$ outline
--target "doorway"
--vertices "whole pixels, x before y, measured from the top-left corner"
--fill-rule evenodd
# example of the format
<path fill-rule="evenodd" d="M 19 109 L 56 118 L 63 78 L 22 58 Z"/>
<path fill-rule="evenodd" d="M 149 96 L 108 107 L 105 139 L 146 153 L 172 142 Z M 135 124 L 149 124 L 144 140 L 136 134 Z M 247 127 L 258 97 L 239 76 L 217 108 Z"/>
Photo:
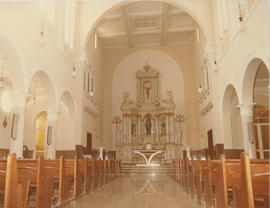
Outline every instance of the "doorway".
<path fill-rule="evenodd" d="M 86 154 L 91 154 L 92 152 L 92 134 L 88 132 L 87 131 L 87 136 L 86 141 L 87 139 L 86 143 L 87 145 L 86 150 Z"/>
<path fill-rule="evenodd" d="M 214 156 L 213 153 L 213 132 L 211 128 L 207 133 L 208 137 L 208 155 L 212 158 L 210 159 L 214 159 L 213 156 Z"/>
<path fill-rule="evenodd" d="M 36 119 L 35 123 L 36 131 L 36 138 L 35 153 L 34 157 L 37 158 L 40 156 L 44 156 L 44 151 L 46 135 L 47 125 L 47 112 L 41 112 Z"/>

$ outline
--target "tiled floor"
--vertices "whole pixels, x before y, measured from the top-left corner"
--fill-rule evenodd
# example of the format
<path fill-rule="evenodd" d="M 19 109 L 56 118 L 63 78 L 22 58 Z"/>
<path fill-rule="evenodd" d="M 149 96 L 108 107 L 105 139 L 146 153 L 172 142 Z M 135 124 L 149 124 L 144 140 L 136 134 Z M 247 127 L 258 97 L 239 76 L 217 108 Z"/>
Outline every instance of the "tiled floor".
<path fill-rule="evenodd" d="M 182 189 L 173 179 L 166 175 L 124 175 L 115 180 L 110 182 L 100 189 L 90 194 L 84 196 L 74 201 L 69 205 L 65 206 L 65 208 L 111 208 L 177 208 L 194 208 L 199 207 L 191 198 L 189 194 L 185 193 Z"/>

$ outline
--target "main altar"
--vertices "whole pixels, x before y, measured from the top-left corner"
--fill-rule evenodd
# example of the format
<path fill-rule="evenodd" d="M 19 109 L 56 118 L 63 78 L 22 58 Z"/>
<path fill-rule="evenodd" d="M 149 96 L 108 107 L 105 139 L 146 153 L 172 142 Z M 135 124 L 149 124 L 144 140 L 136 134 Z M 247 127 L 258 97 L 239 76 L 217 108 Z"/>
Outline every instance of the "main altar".
<path fill-rule="evenodd" d="M 183 133 L 179 134 L 179 127 L 182 132 L 181 122 L 185 119 L 182 115 L 178 116 L 178 121 L 175 115 L 175 111 L 176 105 L 174 101 L 173 91 L 167 90 L 167 98 L 161 99 L 159 95 L 159 85 L 158 87 L 159 72 L 146 63 L 143 67 L 136 72 L 137 86 L 137 95 L 136 100 L 132 100 L 129 95 L 129 92 L 124 92 L 122 103 L 120 107 L 122 114 L 122 119 L 118 116 L 114 117 L 113 122 L 115 124 L 115 130 L 117 158 L 125 163 L 146 164 L 146 160 L 150 159 L 146 153 L 152 153 L 159 152 L 151 157 L 151 164 L 161 164 L 170 163 L 172 159 L 179 158 L 183 148 L 182 141 Z M 138 154 L 139 150 L 142 154 Z M 181 120 L 179 125 L 179 119 Z"/>

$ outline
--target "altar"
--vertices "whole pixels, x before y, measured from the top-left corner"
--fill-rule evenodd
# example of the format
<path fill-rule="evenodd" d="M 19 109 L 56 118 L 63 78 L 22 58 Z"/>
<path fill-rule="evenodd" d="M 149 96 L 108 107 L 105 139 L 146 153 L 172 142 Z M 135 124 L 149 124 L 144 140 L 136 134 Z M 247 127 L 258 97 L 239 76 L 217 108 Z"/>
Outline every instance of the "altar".
<path fill-rule="evenodd" d="M 146 63 L 143 67 L 136 72 L 137 86 L 137 95 L 136 100 L 132 100 L 128 92 L 123 92 L 123 100 L 120 108 L 122 112 L 122 117 L 116 115 L 113 119 L 113 124 L 115 124 L 116 149 L 117 159 L 120 159 L 124 163 L 131 163 L 141 165 L 157 165 L 163 163 L 170 163 L 172 159 L 178 158 L 181 153 L 183 145 L 182 144 L 183 128 L 182 124 L 185 118 L 180 114 L 175 117 L 175 111 L 176 105 L 174 101 L 174 96 L 171 90 L 167 90 L 167 97 L 163 99 L 159 97 L 159 72 Z M 151 149 L 147 148 L 147 145 L 151 145 Z"/>
<path fill-rule="evenodd" d="M 136 166 L 141 167 L 155 167 L 160 166 L 160 163 L 152 163 L 152 159 L 157 155 L 165 153 L 165 149 L 132 149 L 131 151 L 135 154 L 137 154 L 143 157 L 145 161 L 145 163 L 137 163 Z"/>

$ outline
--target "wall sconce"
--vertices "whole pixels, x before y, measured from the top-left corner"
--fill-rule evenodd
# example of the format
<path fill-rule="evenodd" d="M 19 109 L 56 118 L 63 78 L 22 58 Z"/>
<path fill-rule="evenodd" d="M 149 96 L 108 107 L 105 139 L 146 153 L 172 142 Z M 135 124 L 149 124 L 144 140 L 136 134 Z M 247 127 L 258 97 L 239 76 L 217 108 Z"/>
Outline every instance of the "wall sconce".
<path fill-rule="evenodd" d="M 4 69 L 5 65 L 5 57 L 2 57 L 2 71 L 0 79 L 0 89 L 4 87 L 4 71 L 5 67 Z"/>
<path fill-rule="evenodd" d="M 202 93 L 203 89 L 201 85 L 200 85 L 198 89 L 198 93 Z"/>
<path fill-rule="evenodd" d="M 77 68 L 73 67 L 72 72 L 72 77 L 75 78 L 76 78 L 77 72 L 76 73 L 76 69 Z"/>
<path fill-rule="evenodd" d="M 7 122 L 7 117 L 5 117 L 3 123 L 3 127 L 6 128 L 8 123 Z"/>
<path fill-rule="evenodd" d="M 213 71 L 217 71 L 218 69 L 217 61 L 214 61 L 213 67 Z"/>
<path fill-rule="evenodd" d="M 93 97 L 94 95 L 94 93 L 91 89 L 90 94 L 90 96 Z"/>
<path fill-rule="evenodd" d="M 0 89 L 4 87 L 4 80 L 2 76 L 0 79 Z"/>
<path fill-rule="evenodd" d="M 39 44 L 42 48 L 45 44 L 46 42 L 45 36 L 43 31 L 41 31 L 40 36 Z"/>
<path fill-rule="evenodd" d="M 245 24 L 243 20 L 243 17 L 240 16 L 239 19 L 239 29 L 240 31 L 244 31 L 245 29 Z"/>

